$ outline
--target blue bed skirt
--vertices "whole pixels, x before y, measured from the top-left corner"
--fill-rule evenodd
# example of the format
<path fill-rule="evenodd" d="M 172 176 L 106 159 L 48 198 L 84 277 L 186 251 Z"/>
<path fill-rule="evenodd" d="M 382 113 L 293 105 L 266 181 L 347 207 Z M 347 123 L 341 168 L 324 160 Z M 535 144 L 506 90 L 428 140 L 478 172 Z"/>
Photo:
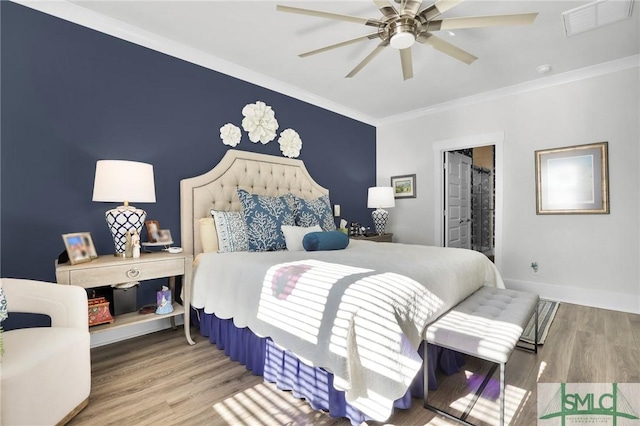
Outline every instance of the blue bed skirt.
<path fill-rule="evenodd" d="M 201 310 L 192 315 L 194 325 L 199 327 L 201 335 L 206 337 L 234 361 L 239 362 L 254 374 L 263 376 L 266 381 L 276 384 L 279 389 L 290 391 L 297 398 L 304 398 L 316 410 L 326 411 L 333 417 L 346 417 L 355 425 L 371 419 L 345 401 L 345 392 L 336 390 L 333 386 L 333 375 L 321 368 L 310 367 L 297 359 L 290 351 L 280 349 L 268 338 L 260 338 L 247 328 L 236 328 L 232 320 L 219 319 L 214 314 L 206 314 Z M 454 374 L 464 365 L 464 358 L 460 353 L 434 346 L 429 344 L 429 377 L 430 390 L 435 390 L 437 386 L 435 372 L 436 367 L 446 374 Z M 394 403 L 395 408 L 410 408 L 412 398 L 423 398 L 423 373 L 421 368 L 406 394 Z"/>

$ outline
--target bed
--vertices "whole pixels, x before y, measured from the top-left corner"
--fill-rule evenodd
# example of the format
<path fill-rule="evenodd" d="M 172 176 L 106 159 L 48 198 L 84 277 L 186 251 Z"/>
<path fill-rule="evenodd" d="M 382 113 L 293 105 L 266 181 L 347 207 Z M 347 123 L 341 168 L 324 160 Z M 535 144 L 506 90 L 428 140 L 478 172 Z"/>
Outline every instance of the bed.
<path fill-rule="evenodd" d="M 244 208 L 247 217 L 253 200 L 276 200 L 285 206 L 291 201 L 291 209 L 298 214 L 321 199 L 329 203 L 329 191 L 316 183 L 302 161 L 230 149 L 212 171 L 181 181 L 181 232 L 183 249 L 195 255 L 190 304 L 198 313 L 194 316 L 202 334 L 253 372 L 308 401 L 314 409 L 328 410 L 333 417 L 348 417 L 354 425 L 366 420 L 384 421 L 392 414 L 394 407 L 406 408 L 411 405 L 411 397 L 421 397 L 421 378 L 422 361 L 419 348 L 425 326 L 483 286 L 504 286 L 494 264 L 480 253 L 467 250 L 353 240 L 343 250 L 306 250 L 249 251 L 230 240 L 239 233 L 216 220 L 238 215 Z M 430 349 L 430 359 L 447 372 L 457 371 L 461 361 L 459 355 L 435 347 Z M 332 235 L 332 214 L 329 221 L 315 223 L 324 231 L 320 237 Z M 252 235 L 253 223 L 246 222 L 249 244 L 257 244 Z M 435 384 L 435 363 L 427 367 Z M 290 230 L 303 228 L 297 221 Z"/>

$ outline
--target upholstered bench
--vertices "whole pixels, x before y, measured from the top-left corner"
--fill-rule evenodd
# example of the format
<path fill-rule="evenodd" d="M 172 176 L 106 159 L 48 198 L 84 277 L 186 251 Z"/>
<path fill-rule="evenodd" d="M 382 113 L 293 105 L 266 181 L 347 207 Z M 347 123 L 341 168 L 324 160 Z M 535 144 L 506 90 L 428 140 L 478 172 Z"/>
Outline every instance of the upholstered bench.
<path fill-rule="evenodd" d="M 452 419 L 468 424 L 465 419 L 493 374 L 497 364 L 500 368 L 500 425 L 504 425 L 504 381 L 505 365 L 533 314 L 535 313 L 535 343 L 529 347 L 517 346 L 537 353 L 538 306 L 539 296 L 532 293 L 489 287 L 482 287 L 463 301 L 428 326 L 425 333 L 424 365 L 428 365 L 426 343 L 433 344 L 489 361 L 495 364 L 476 393 L 471 405 L 461 417 L 456 417 L 449 413 L 428 404 L 428 374 L 424 374 L 424 407 Z"/>

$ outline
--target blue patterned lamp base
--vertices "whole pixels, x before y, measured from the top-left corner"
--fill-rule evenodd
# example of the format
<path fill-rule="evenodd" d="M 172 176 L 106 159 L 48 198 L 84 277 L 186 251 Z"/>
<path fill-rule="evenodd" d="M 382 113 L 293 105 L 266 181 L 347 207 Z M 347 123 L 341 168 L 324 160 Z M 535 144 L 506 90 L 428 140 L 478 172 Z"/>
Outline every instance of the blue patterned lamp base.
<path fill-rule="evenodd" d="M 106 220 L 113 238 L 116 252 L 115 255 L 125 257 L 125 252 L 127 239 L 126 237 L 127 231 L 131 231 L 136 230 L 140 236 L 146 217 L 146 211 L 136 208 L 132 206 L 120 206 L 105 213 Z"/>
<path fill-rule="evenodd" d="M 388 211 L 381 209 L 377 209 L 372 212 L 372 217 L 376 231 L 380 235 L 384 234 L 386 226 L 388 219 Z"/>

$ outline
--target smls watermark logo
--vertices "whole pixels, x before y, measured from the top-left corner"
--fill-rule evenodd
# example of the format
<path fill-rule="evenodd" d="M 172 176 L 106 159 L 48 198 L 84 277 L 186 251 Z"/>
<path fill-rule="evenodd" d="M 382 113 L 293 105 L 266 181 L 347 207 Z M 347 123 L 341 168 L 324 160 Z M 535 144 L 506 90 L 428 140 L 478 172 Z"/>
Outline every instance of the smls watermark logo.
<path fill-rule="evenodd" d="M 538 383 L 538 425 L 544 426 L 567 425 L 575 426 L 582 425 L 610 425 L 615 426 L 640 425 L 640 383 Z"/>

